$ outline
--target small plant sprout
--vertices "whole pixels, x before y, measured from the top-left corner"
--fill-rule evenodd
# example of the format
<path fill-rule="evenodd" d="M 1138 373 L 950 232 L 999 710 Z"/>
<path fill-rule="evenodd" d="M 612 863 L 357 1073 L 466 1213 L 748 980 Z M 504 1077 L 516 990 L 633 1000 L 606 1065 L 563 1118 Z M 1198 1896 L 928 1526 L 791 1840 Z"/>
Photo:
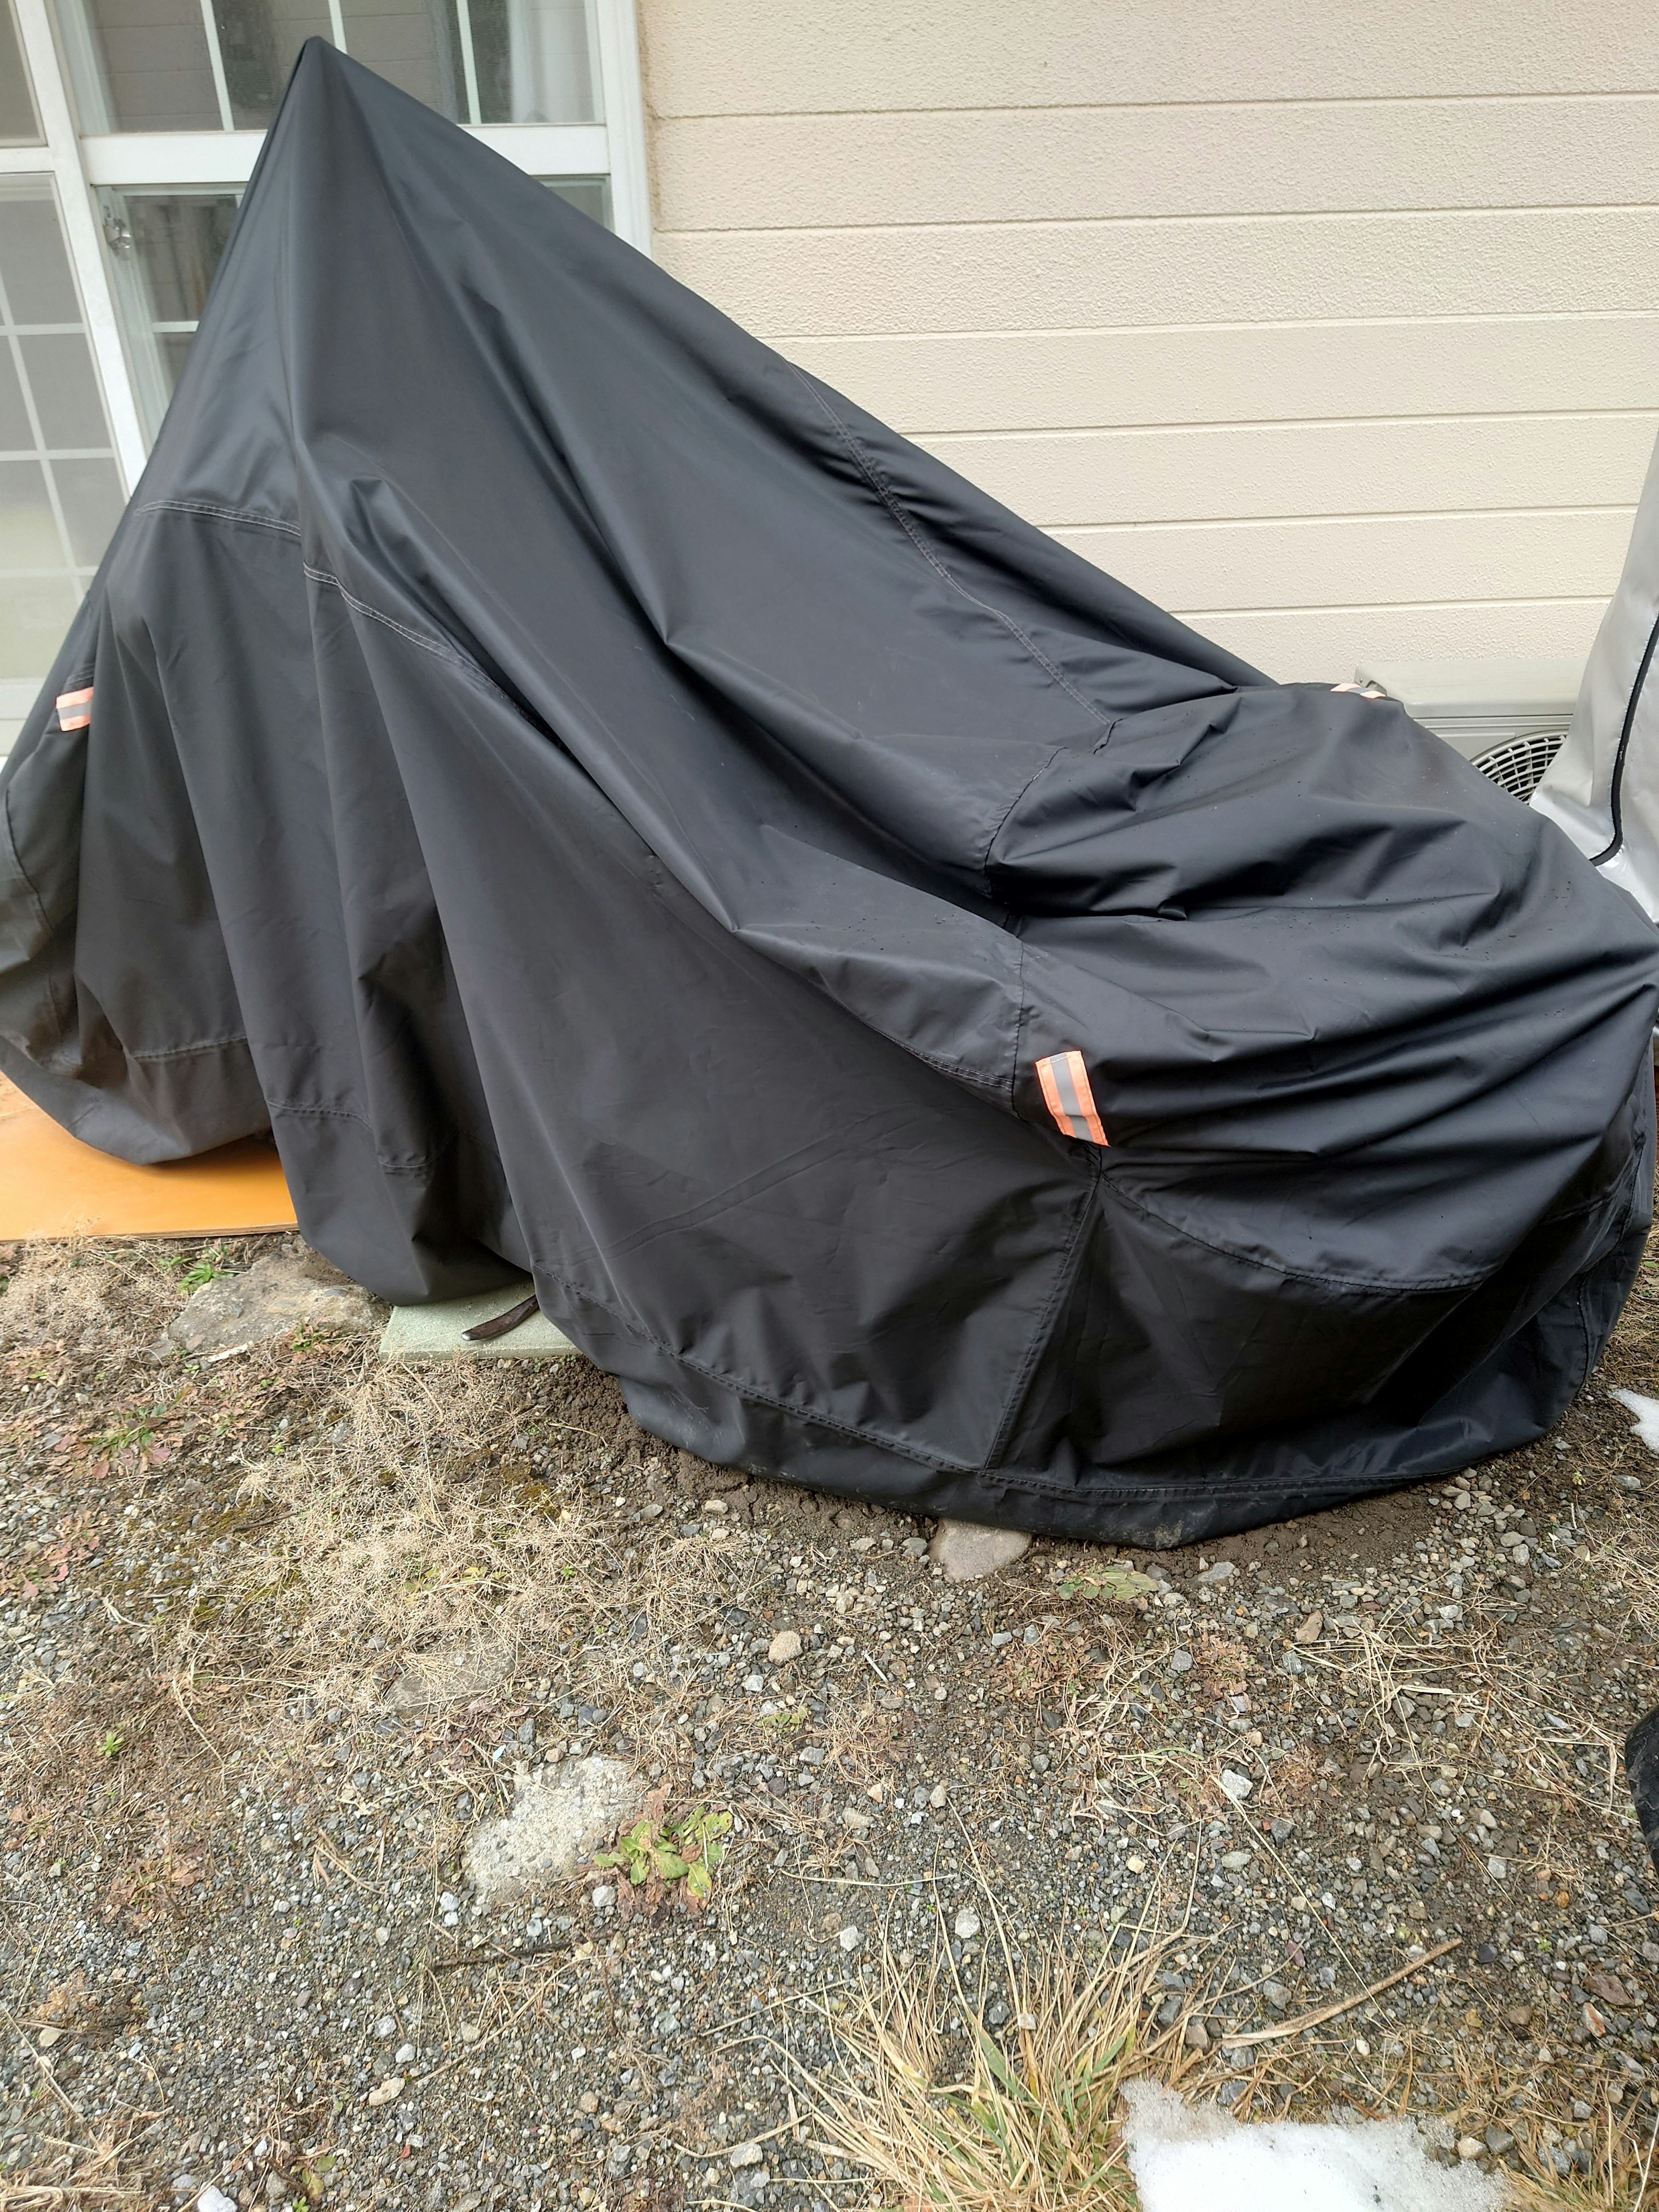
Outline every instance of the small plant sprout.
<path fill-rule="evenodd" d="M 730 1814 L 693 1810 L 676 1821 L 647 1814 L 619 1836 L 615 1850 L 595 1854 L 594 1865 L 620 1870 L 635 1889 L 655 1882 L 665 1892 L 682 1883 L 686 1899 L 702 1905 L 712 1894 L 714 1877 L 725 1855 L 724 1837 L 732 1826 Z"/>

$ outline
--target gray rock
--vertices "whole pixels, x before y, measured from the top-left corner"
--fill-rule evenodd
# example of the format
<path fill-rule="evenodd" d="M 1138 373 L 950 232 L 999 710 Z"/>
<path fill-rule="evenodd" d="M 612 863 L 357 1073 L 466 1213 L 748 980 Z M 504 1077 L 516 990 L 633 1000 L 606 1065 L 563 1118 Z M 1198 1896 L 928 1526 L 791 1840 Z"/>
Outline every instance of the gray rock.
<path fill-rule="evenodd" d="M 1024 1532 L 995 1529 L 970 1523 L 942 1519 L 927 1547 L 928 1556 L 941 1566 L 945 1582 L 958 1583 L 988 1577 L 1013 1565 L 1030 1547 L 1031 1537 Z"/>
<path fill-rule="evenodd" d="M 764 2154 L 758 2142 L 750 2141 L 739 2144 L 733 2148 L 729 2155 L 729 2162 L 732 2167 L 739 2169 L 758 2166 L 763 2162 Z"/>
<path fill-rule="evenodd" d="M 168 1324 L 166 1336 L 188 1355 L 200 1357 L 284 1336 L 301 1325 L 366 1333 L 379 1326 L 380 1316 L 371 1295 L 316 1255 L 270 1254 L 241 1273 L 217 1278 L 196 1291 Z"/>
<path fill-rule="evenodd" d="M 1192 1653 L 1185 1649 L 1177 1649 L 1171 1656 L 1170 1662 L 1172 1672 L 1184 1673 L 1191 1670 L 1194 1663 Z"/>
<path fill-rule="evenodd" d="M 768 1647 L 767 1655 L 769 1661 L 775 1664 L 785 1664 L 799 1657 L 803 1647 L 801 1636 L 794 1630 L 784 1630 L 775 1635 Z"/>
<path fill-rule="evenodd" d="M 479 1825 L 467 1843 L 465 1865 L 479 1900 L 485 1907 L 546 1882 L 572 1876 L 580 1861 L 642 1811 L 645 1784 L 621 1760 L 594 1755 L 519 1776 L 515 1803 L 504 1817 Z"/>

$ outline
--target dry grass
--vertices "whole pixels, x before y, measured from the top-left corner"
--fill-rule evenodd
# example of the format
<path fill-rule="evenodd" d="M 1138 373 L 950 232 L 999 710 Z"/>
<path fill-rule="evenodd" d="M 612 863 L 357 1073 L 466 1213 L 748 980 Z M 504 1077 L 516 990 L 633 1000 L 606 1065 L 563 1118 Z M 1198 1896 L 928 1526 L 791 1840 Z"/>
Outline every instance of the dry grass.
<path fill-rule="evenodd" d="M 515 1680 L 548 1677 L 646 1718 L 669 1644 L 689 1635 L 708 1601 L 711 1579 L 701 1569 L 708 1539 L 635 1540 L 602 1498 L 581 1497 L 558 1475 L 533 1480 L 525 1453 L 522 1425 L 532 1419 L 542 1443 L 567 1430 L 570 1444 L 595 1454 L 605 1439 L 528 1409 L 507 1380 L 492 1368 L 388 1368 L 366 1352 L 348 1366 L 325 1412 L 324 1431 L 294 1450 L 250 1466 L 240 1492 L 270 1514 L 270 1523 L 222 1626 L 227 1632 L 256 1626 L 282 1642 L 290 1674 L 314 1694 L 366 1706 L 388 1693 L 405 1710 L 433 1711 L 497 1694 Z"/>
<path fill-rule="evenodd" d="M 52 1341 L 90 1354 L 119 1345 L 129 1352 L 139 1352 L 157 1338 L 179 1306 L 179 1258 L 174 1249 L 155 1242 L 127 1243 L 40 1243 L 21 1248 L 11 1265 L 0 1308 L 0 1343 L 12 1346 Z"/>
<path fill-rule="evenodd" d="M 836 2029 L 845 2058 L 840 2079 L 813 2087 L 823 2148 L 854 2163 L 905 2207 L 949 2207 L 951 2212 L 1123 2212 L 1138 2202 L 1114 2115 L 1124 2076 L 1179 2043 L 1180 2029 L 1150 2030 L 1157 1949 L 1135 1960 L 1115 1960 L 1108 1953 L 1092 1966 L 1052 1948 L 1031 1961 L 1014 1961 L 998 1920 L 1013 2025 L 1005 2045 L 984 2021 L 985 1990 L 969 1990 L 941 1938 L 929 1968 L 913 1973 L 884 1948 L 879 1972 Z"/>

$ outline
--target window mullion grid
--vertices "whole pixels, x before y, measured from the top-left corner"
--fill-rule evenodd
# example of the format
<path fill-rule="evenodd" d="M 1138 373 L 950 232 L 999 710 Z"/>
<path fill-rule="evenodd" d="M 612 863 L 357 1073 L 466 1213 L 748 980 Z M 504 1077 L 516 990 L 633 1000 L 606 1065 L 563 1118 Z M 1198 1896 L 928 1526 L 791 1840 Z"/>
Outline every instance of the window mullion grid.
<path fill-rule="evenodd" d="M 38 411 L 17 327 L 13 319 L 3 274 L 0 272 L 0 332 L 11 356 L 34 449 L 34 456 L 40 468 L 66 573 L 75 573 L 77 564 L 41 421 Z"/>
<path fill-rule="evenodd" d="M 148 445 L 135 400 L 99 222 L 82 163 L 75 120 L 70 105 L 47 0 L 15 0 L 16 16 L 46 145 L 37 168 L 51 173 L 85 325 L 99 374 L 118 466 L 128 491 L 143 471 Z"/>

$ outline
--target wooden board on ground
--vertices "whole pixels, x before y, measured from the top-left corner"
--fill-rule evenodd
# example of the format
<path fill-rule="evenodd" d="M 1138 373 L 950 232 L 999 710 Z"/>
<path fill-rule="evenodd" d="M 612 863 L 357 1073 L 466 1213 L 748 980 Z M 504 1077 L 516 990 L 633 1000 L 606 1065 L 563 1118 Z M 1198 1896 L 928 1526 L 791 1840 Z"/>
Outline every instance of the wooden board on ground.
<path fill-rule="evenodd" d="M 89 1147 L 62 1128 L 4 1078 L 0 1076 L 0 1241 L 26 1241 L 70 1237 L 192 1237 L 279 1231 L 297 1226 L 295 1211 L 276 1152 L 262 1140 L 248 1139 L 185 1160 L 149 1166 L 134 1165 Z"/>

